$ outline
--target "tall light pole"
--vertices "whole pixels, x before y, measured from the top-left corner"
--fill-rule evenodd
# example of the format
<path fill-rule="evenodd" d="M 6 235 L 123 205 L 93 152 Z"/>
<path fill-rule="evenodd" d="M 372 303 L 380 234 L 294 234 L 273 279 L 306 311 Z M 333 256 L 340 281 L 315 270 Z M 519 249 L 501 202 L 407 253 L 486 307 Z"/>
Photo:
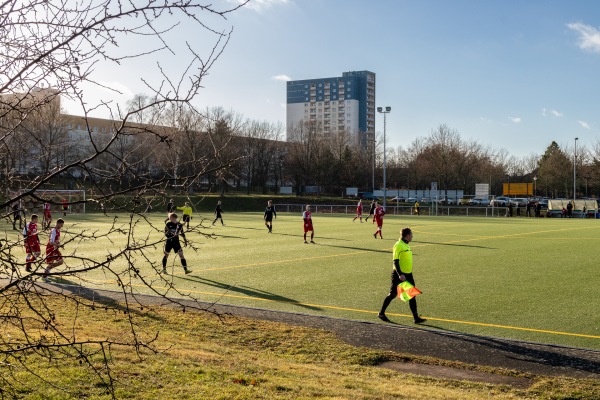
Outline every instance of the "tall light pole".
<path fill-rule="evenodd" d="M 373 133 L 373 137 L 371 141 L 373 147 L 372 156 L 372 191 L 374 194 L 375 188 L 375 161 L 376 151 L 375 153 L 376 146 L 375 133 Z"/>
<path fill-rule="evenodd" d="M 391 111 L 391 107 L 386 106 L 384 112 L 382 107 L 377 107 L 377 112 L 384 114 L 384 135 L 383 142 L 384 148 L 383 152 L 384 152 L 383 175 L 383 192 L 384 190 L 383 205 L 384 209 L 386 208 L 387 192 L 386 168 L 386 114 Z"/>
<path fill-rule="evenodd" d="M 534 197 L 537 197 L 537 192 L 536 188 L 537 178 L 538 180 L 537 176 L 535 176 L 533 177 L 534 183 Z"/>
<path fill-rule="evenodd" d="M 574 158 L 574 165 L 573 172 L 574 176 L 573 187 L 573 198 L 575 201 L 576 197 L 576 169 L 577 149 L 577 145 L 578 137 L 575 138 Z"/>

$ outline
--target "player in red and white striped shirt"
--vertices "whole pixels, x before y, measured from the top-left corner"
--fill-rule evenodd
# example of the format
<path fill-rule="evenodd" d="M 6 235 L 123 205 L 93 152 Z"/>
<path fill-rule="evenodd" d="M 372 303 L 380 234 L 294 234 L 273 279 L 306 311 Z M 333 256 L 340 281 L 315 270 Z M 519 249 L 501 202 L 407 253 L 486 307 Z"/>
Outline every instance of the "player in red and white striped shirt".
<path fill-rule="evenodd" d="M 383 207 L 378 204 L 378 202 L 375 202 L 376 206 L 374 214 L 375 221 L 377 226 L 377 230 L 374 234 L 374 238 L 378 238 L 377 237 L 378 232 L 380 237 L 382 240 L 382 234 L 383 218 L 385 214 L 385 211 Z"/>
<path fill-rule="evenodd" d="M 313 242 L 314 236 L 314 230 L 312 222 L 312 215 L 310 209 L 310 205 L 307 205 L 305 211 L 303 212 L 304 232 L 304 243 L 306 244 L 308 243 L 306 239 L 307 234 L 310 230 L 311 234 L 310 239 L 310 243 L 315 244 L 314 240 Z"/>
<path fill-rule="evenodd" d="M 50 203 L 46 202 L 45 202 L 43 206 L 43 217 L 42 226 L 43 230 L 45 230 L 49 228 L 52 221 L 51 209 L 50 208 Z"/>
<path fill-rule="evenodd" d="M 60 240 L 60 231 L 64 224 L 64 220 L 60 217 L 56 222 L 55 226 L 52 230 L 50 234 L 48 242 L 46 246 L 46 260 L 47 266 L 44 272 L 44 280 L 47 281 L 47 276 L 50 272 L 51 269 L 64 263 L 61 253 L 59 249 L 61 247 Z"/>
<path fill-rule="evenodd" d="M 39 216 L 35 214 L 31 214 L 31 220 L 25 226 L 22 233 L 24 238 L 24 242 L 26 251 L 26 271 L 31 273 L 32 269 L 32 264 L 41 254 L 40 243 L 38 235 L 37 224 Z"/>
<path fill-rule="evenodd" d="M 353 220 L 353 223 L 357 218 L 361 218 L 360 219 L 361 224 L 363 222 L 362 217 L 363 209 L 362 200 L 359 200 L 357 207 L 356 214 L 356 215 Z"/>

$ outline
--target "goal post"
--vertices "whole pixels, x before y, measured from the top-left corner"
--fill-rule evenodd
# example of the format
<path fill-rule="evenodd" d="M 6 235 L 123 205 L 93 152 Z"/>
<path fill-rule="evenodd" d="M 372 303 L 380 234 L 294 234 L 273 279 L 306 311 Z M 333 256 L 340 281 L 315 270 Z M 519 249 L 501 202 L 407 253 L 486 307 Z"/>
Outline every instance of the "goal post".
<path fill-rule="evenodd" d="M 65 190 L 43 189 L 38 189 L 33 193 L 35 197 L 27 195 L 21 198 L 21 202 L 23 209 L 28 210 L 28 214 L 35 213 L 43 215 L 43 206 L 45 202 L 51 203 L 51 212 L 59 212 L 80 213 L 84 214 L 86 211 L 86 194 L 85 190 Z M 29 189 L 21 189 L 17 190 L 8 190 L 9 199 L 13 199 L 25 193 L 31 192 Z M 62 209 L 66 206 L 66 210 Z"/>

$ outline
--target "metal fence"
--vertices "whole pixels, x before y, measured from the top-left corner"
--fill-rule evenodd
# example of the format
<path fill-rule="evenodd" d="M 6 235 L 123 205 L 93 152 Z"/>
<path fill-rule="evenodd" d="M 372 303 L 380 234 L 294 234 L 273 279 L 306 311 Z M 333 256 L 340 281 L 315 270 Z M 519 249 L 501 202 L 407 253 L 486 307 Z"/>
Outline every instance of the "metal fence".
<path fill-rule="evenodd" d="M 474 206 L 466 206 L 462 205 L 452 206 L 429 204 L 420 206 L 420 215 L 457 216 L 477 216 L 492 217 L 505 216 L 506 211 L 506 207 Z M 311 210 L 316 213 L 343 214 L 356 214 L 356 204 L 342 205 L 311 204 Z M 415 210 L 413 205 L 387 205 L 386 210 L 386 214 L 391 215 L 416 215 Z M 305 210 L 306 204 L 276 204 L 276 208 L 278 212 L 296 213 L 300 214 Z M 367 214 L 370 206 L 366 205 L 363 208 L 363 215 Z M 520 216 L 525 217 L 525 209 L 523 209 Z M 512 216 L 517 216 L 514 211 Z M 533 216 L 533 211 L 530 215 Z"/>

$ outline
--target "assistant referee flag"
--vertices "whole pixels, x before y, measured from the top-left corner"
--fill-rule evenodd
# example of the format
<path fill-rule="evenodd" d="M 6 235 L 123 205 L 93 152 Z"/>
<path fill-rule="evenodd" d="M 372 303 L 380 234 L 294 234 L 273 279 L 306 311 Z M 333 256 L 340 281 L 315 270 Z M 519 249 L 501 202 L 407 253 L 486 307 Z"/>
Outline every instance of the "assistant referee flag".
<path fill-rule="evenodd" d="M 402 281 L 398 286 L 398 291 L 397 289 L 398 296 L 401 300 L 405 301 L 405 302 L 420 294 L 422 294 L 422 292 L 411 284 L 411 283 L 407 281 Z"/>

